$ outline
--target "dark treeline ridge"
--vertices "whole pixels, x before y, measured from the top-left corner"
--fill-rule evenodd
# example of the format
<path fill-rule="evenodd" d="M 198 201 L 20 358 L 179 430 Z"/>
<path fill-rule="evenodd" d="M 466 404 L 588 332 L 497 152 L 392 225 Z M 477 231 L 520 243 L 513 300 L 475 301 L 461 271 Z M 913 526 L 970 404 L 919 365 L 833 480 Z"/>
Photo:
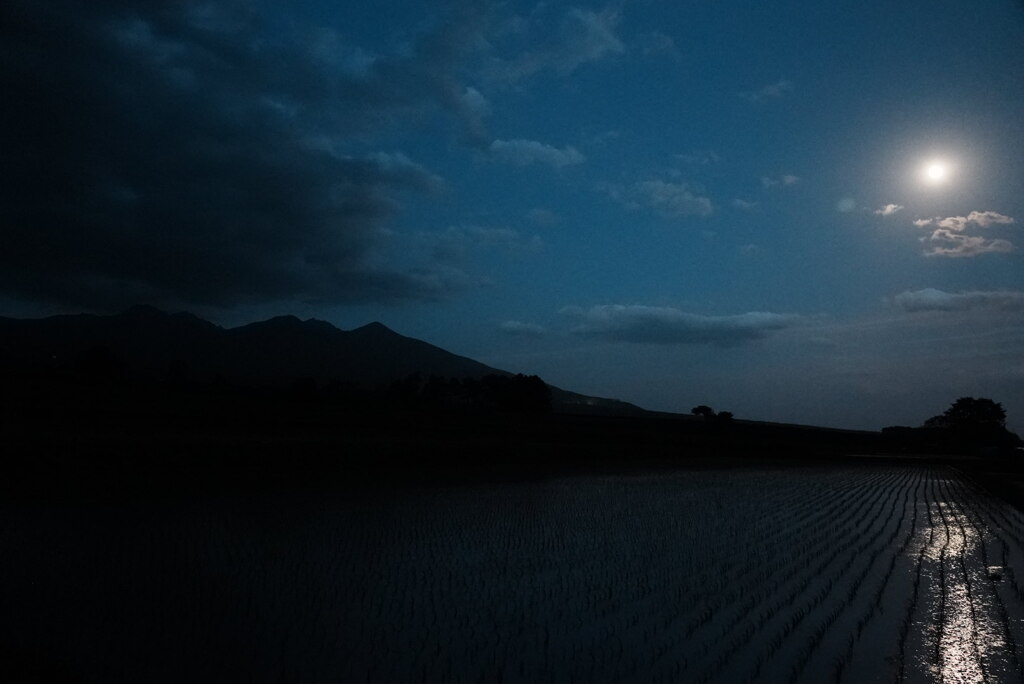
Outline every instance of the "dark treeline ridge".
<path fill-rule="evenodd" d="M 178 364 L 171 363 L 164 379 L 158 380 L 130 373 L 128 364 L 106 347 L 91 348 L 65 365 L 40 371 L 0 373 L 0 399 L 8 414 L 48 404 L 49 399 L 76 391 L 125 398 L 134 393 L 145 400 L 138 408 L 157 405 L 172 398 L 187 402 L 189 398 L 219 401 L 229 405 L 232 401 L 257 398 L 274 401 L 284 410 L 290 404 L 324 404 L 362 412 L 379 412 L 401 408 L 468 413 L 502 412 L 507 413 L 544 414 L 552 412 L 552 389 L 537 375 L 493 373 L 477 377 L 453 378 L 416 372 L 387 384 L 369 387 L 353 382 L 323 381 L 311 376 L 301 376 L 285 382 L 256 384 L 242 380 L 231 380 L 221 375 L 202 381 L 186 379 L 177 370 Z M 90 406 L 83 404 L 79 410 L 88 411 Z"/>
<path fill-rule="evenodd" d="M 1011 455 L 1014 449 L 1021 445 L 1020 437 L 1006 428 L 1006 413 L 1001 404 L 987 398 L 959 397 L 946 411 L 927 420 L 919 427 L 894 426 L 885 428 L 881 431 L 889 442 L 901 445 L 902 450 L 926 453 L 969 453 L 978 451 L 996 453 L 1003 452 Z"/>
<path fill-rule="evenodd" d="M 1017 471 L 1014 449 L 986 453 L 965 441 L 924 439 L 921 433 L 851 431 L 688 415 L 594 416 L 553 411 L 543 381 L 535 376 L 486 376 L 477 380 L 411 376 L 376 390 L 317 383 L 303 377 L 276 387 L 250 387 L 221 383 L 142 382 L 123 375 L 78 368 L 49 374 L 6 374 L 0 383 L 0 431 L 5 449 L 6 488 L 11 495 L 79 496 L 85 493 L 122 496 L 174 495 L 208 488 L 246 490 L 263 487 L 362 486 L 371 481 L 449 483 L 467 480 L 536 478 L 586 472 L 631 472 L 663 468 L 835 462 L 869 454 L 898 459 L 940 455 L 948 459 L 987 457 L 997 459 L 1003 471 Z"/>
<path fill-rule="evenodd" d="M 552 391 L 539 376 L 489 374 L 481 378 L 446 378 L 435 375 L 425 379 L 417 372 L 400 381 L 394 381 L 381 398 L 388 404 L 398 403 L 436 410 L 495 411 L 530 414 L 546 414 L 552 411 Z"/>

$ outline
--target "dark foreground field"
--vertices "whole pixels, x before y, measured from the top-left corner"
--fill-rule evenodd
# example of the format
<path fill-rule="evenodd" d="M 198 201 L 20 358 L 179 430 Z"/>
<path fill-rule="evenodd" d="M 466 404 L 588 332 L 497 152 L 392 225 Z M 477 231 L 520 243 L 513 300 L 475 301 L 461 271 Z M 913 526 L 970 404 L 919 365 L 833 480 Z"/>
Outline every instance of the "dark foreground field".
<path fill-rule="evenodd" d="M 101 392 L 83 405 L 80 394 L 9 406 L 2 426 L 7 470 L 0 507 L 0 666 L 12 681 L 850 681 L 1021 681 L 1024 661 L 1024 517 L 991 490 L 1008 465 L 981 460 L 867 454 L 883 444 L 877 435 L 761 426 L 716 427 L 665 418 L 463 415 L 408 410 L 387 412 L 269 400 L 126 402 Z"/>

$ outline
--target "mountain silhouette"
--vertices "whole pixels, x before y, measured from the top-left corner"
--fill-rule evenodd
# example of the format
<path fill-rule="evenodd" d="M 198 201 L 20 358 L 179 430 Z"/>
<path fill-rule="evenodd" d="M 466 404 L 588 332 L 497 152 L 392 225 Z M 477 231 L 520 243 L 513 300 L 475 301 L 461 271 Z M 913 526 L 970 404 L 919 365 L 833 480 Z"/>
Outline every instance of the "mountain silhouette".
<path fill-rule="evenodd" d="M 224 328 L 189 313 L 167 313 L 150 306 L 136 306 L 121 313 L 107 316 L 90 314 L 62 315 L 38 319 L 0 318 L 0 371 L 11 373 L 63 371 L 100 358 L 134 380 L 198 383 L 225 382 L 245 386 L 281 386 L 299 379 L 311 379 L 320 384 L 338 384 L 375 390 L 417 373 L 422 377 L 471 378 L 513 374 L 447 351 L 424 341 L 403 336 L 377 321 L 346 332 L 323 320 L 281 316 L 233 328 Z M 643 413 L 642 409 L 620 401 L 587 396 L 551 387 L 554 408 L 561 411 L 620 414 Z"/>

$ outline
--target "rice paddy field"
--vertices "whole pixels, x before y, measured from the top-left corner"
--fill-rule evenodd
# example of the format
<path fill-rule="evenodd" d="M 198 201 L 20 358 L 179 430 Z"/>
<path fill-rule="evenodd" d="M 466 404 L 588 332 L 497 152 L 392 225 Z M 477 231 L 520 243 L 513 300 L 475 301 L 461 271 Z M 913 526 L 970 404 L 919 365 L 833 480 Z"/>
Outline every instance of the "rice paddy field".
<path fill-rule="evenodd" d="M 109 505 L 8 503 L 0 508 L 0 598 L 4 667 L 19 675 L 71 681 L 538 682 L 1011 682 L 1024 680 L 1024 516 L 950 467 L 878 465 L 754 467 L 688 470 L 629 476 L 582 476 L 542 481 L 438 486 L 371 486 L 342 494 L 200 497 L 187 501 Z"/>

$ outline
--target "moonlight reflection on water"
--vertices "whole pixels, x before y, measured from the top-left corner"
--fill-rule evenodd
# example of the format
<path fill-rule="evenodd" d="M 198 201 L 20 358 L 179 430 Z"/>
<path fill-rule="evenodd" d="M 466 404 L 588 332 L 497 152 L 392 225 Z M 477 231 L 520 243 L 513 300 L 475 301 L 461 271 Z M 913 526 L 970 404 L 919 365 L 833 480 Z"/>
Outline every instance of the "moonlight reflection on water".
<path fill-rule="evenodd" d="M 919 672 L 935 682 L 970 683 L 992 681 L 1015 681 L 1020 668 L 1007 615 L 1007 607 L 1000 602 L 998 586 L 1007 570 L 998 566 L 988 567 L 986 545 L 994 546 L 995 538 L 987 528 L 976 525 L 975 514 L 950 495 L 950 486 L 957 486 L 955 481 L 946 480 L 940 483 L 940 500 L 929 504 L 928 519 L 932 522 L 917 536 L 924 573 L 931 578 L 930 589 L 931 597 L 925 619 L 917 624 L 933 643 L 933 648 L 920 652 L 917 661 Z"/>
<path fill-rule="evenodd" d="M 6 507 L 0 542 L 16 562 L 1 566 L 0 610 L 21 620 L 0 633 L 11 658 L 63 663 L 81 681 L 173 681 L 281 678 L 308 681 L 595 681 L 998 682 L 1023 680 L 1024 593 L 1014 579 L 1024 565 L 1022 515 L 947 469 L 873 466 L 746 468 L 439 487 L 393 487 L 343 495 L 323 492 L 311 498 L 190 502 L 179 506 L 147 505 L 131 511 L 90 508 L 41 509 Z"/>

